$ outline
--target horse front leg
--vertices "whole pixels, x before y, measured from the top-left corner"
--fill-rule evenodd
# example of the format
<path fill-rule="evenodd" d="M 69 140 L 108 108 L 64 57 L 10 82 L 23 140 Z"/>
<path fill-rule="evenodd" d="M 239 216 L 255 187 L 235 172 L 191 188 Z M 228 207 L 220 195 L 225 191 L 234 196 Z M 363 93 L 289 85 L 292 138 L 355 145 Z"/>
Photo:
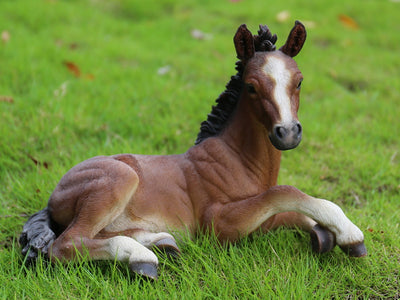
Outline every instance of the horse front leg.
<path fill-rule="evenodd" d="M 347 253 L 351 256 L 359 257 L 367 255 L 367 253 L 364 243 L 364 236 L 360 229 L 347 218 L 339 206 L 329 201 L 312 197 L 291 186 L 275 186 L 264 193 L 251 198 L 226 204 L 220 204 L 216 205 L 208 212 L 209 218 L 213 220 L 214 229 L 221 240 L 226 240 L 231 241 L 255 231 L 259 228 L 272 217 L 279 214 L 287 212 L 294 212 L 302 214 L 319 223 L 309 230 L 318 236 L 318 231 L 326 229 L 333 233 L 337 244 Z M 308 226 L 313 225 L 310 221 Z M 305 222 L 300 217 L 301 222 Z M 284 223 L 285 219 L 280 221 Z"/>
<path fill-rule="evenodd" d="M 131 235 L 134 239 L 144 246 L 150 249 L 156 248 L 165 254 L 169 258 L 178 258 L 181 252 L 179 248 L 176 243 L 175 238 L 171 234 L 164 232 L 160 232 L 156 233 L 143 230 L 137 230 Z"/>

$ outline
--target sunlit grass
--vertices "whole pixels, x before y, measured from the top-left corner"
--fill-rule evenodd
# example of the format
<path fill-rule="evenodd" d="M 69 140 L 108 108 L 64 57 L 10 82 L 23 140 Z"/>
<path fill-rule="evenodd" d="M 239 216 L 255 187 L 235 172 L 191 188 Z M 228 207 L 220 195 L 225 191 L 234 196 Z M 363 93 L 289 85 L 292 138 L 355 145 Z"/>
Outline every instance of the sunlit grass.
<path fill-rule="evenodd" d="M 273 3 L 262 1 L 150 1 L 142 2 L 123 0 L 102 1 L 18 0 L 0 2 L 0 32 L 8 32 L 9 38 L 0 40 L 0 280 L 0 297 L 6 299 L 161 299 L 226 299 L 279 298 L 284 299 L 375 298 L 398 298 L 400 252 L 399 223 L 400 161 L 399 144 L 400 122 L 398 71 L 400 67 L 398 48 L 400 42 L 398 17 L 399 3 L 391 1 L 349 1 L 345 3 L 314 0 L 307 3 L 289 0 Z M 279 182 L 293 185 L 312 195 L 328 199 L 340 204 L 345 212 L 364 232 L 369 256 L 362 259 L 350 259 L 338 249 L 324 255 L 315 255 L 311 252 L 308 235 L 292 230 L 279 230 L 264 236 L 258 234 L 229 247 L 219 246 L 213 236 L 181 241 L 182 257 L 173 263 L 160 258 L 160 279 L 154 283 L 143 281 L 130 273 L 126 265 L 116 262 L 90 262 L 85 259 L 69 265 L 50 265 L 41 261 L 31 269 L 23 266 L 17 238 L 28 215 L 42 208 L 59 179 L 73 165 L 91 156 L 126 152 L 152 154 L 182 153 L 193 144 L 201 122 L 233 73 L 236 60 L 232 40 L 236 28 L 243 22 L 255 33 L 260 23 L 268 24 L 273 32 L 278 34 L 278 47 L 283 43 L 296 18 L 303 21 L 308 29 L 308 38 L 304 48 L 296 59 L 305 78 L 303 86 L 299 116 L 304 128 L 304 138 L 298 149 L 284 153 Z M 358 29 L 348 27 L 338 19 L 339 15 L 351 16 L 358 25 Z M 203 31 L 210 38 L 199 40 L 191 37 L 193 28 Z M 64 63 L 71 62 L 79 68 L 81 76 L 76 78 Z M 290 12 L 290 18 L 282 22 L 277 22 L 276 15 L 283 10 Z M 168 69 L 167 74 L 159 75 L 159 68 Z"/>

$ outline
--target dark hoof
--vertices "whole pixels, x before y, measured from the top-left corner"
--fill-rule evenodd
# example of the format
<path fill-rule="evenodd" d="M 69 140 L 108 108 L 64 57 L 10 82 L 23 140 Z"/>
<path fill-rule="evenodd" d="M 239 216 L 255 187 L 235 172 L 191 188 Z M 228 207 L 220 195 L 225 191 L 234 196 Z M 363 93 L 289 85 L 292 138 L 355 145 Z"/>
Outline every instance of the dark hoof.
<path fill-rule="evenodd" d="M 153 245 L 162 252 L 169 258 L 178 258 L 181 252 L 176 243 L 174 239 L 170 238 L 165 238 L 158 241 Z"/>
<path fill-rule="evenodd" d="M 363 241 L 361 243 L 343 246 L 340 246 L 341 249 L 350 256 L 353 257 L 362 257 L 367 255 L 367 250 Z"/>
<path fill-rule="evenodd" d="M 331 251 L 335 246 L 336 245 L 335 238 L 334 234 L 330 231 L 324 228 L 317 224 L 313 227 L 311 232 L 310 232 L 312 248 L 314 252 L 319 253 L 325 253 Z"/>
<path fill-rule="evenodd" d="M 153 280 L 157 280 L 158 276 L 157 267 L 157 265 L 153 263 L 139 262 L 135 263 L 130 264 L 130 269 L 135 273 L 143 277 L 144 278 Z"/>

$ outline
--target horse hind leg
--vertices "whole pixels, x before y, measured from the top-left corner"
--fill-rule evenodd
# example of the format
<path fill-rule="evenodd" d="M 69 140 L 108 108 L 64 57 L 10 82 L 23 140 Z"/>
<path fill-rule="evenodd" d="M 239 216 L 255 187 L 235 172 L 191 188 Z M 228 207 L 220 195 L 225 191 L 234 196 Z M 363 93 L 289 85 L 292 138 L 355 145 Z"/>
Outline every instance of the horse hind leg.
<path fill-rule="evenodd" d="M 65 220 L 72 218 L 67 228 L 52 244 L 49 255 L 52 260 L 58 260 L 62 262 L 67 262 L 87 253 L 90 259 L 99 260 L 111 260 L 116 259 L 120 261 L 128 262 L 132 271 L 151 279 L 156 279 L 158 260 L 154 253 L 130 237 L 124 236 L 115 236 L 103 239 L 97 237 L 100 231 L 117 219 L 125 210 L 137 188 L 139 179 L 135 171 L 127 164 L 118 160 L 103 157 L 89 160 L 77 166 L 64 176 L 50 199 L 49 205 L 56 219 Z M 63 203 L 68 200 L 74 204 L 74 215 L 63 216 Z"/>
<path fill-rule="evenodd" d="M 150 250 L 132 238 L 125 236 L 116 236 L 105 239 L 93 239 L 77 236 L 71 237 L 67 234 L 61 241 L 57 241 L 52 248 L 53 260 L 55 256 L 59 259 L 67 257 L 71 260 L 77 256 L 77 252 L 83 256 L 87 253 L 91 260 L 116 260 L 128 263 L 131 271 L 146 278 L 154 280 L 158 277 L 157 269 L 158 265 L 158 257 Z M 59 256 L 61 251 L 64 256 Z M 74 253 L 72 258 L 71 251 L 75 252 Z M 70 252 L 70 254 L 66 256 L 66 252 Z M 56 249 L 62 247 L 62 250 Z"/>
<path fill-rule="evenodd" d="M 108 238 L 91 238 L 91 230 L 86 229 L 80 218 L 52 244 L 49 255 L 52 260 L 59 260 L 63 262 L 74 260 L 78 255 L 85 256 L 86 253 L 90 259 L 97 260 L 116 260 L 128 263 L 131 271 L 144 277 L 155 280 L 158 276 L 157 274 L 158 260 L 157 256 L 149 249 L 131 237 L 125 236 L 115 236 Z"/>
<path fill-rule="evenodd" d="M 283 212 L 273 216 L 265 222 L 262 226 L 263 231 L 271 230 L 282 226 L 290 228 L 298 228 L 307 232 L 310 234 L 310 237 L 312 249 L 315 253 L 325 253 L 331 251 L 335 247 L 336 243 L 335 237 L 333 233 L 326 228 L 320 225 L 312 219 L 300 213 L 294 212 Z"/>

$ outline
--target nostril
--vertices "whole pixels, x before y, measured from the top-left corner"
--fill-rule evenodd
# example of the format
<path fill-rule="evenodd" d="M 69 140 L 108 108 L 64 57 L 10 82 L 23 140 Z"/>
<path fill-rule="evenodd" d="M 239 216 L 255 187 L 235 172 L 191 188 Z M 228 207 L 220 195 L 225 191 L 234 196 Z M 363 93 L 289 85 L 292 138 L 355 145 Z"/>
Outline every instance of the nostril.
<path fill-rule="evenodd" d="M 300 123 L 296 124 L 296 129 L 295 129 L 298 135 L 302 133 L 302 127 Z"/>
<path fill-rule="evenodd" d="M 283 139 L 286 135 L 286 130 L 285 128 L 281 126 L 277 126 L 275 130 L 276 131 L 276 135 L 279 139 Z"/>

